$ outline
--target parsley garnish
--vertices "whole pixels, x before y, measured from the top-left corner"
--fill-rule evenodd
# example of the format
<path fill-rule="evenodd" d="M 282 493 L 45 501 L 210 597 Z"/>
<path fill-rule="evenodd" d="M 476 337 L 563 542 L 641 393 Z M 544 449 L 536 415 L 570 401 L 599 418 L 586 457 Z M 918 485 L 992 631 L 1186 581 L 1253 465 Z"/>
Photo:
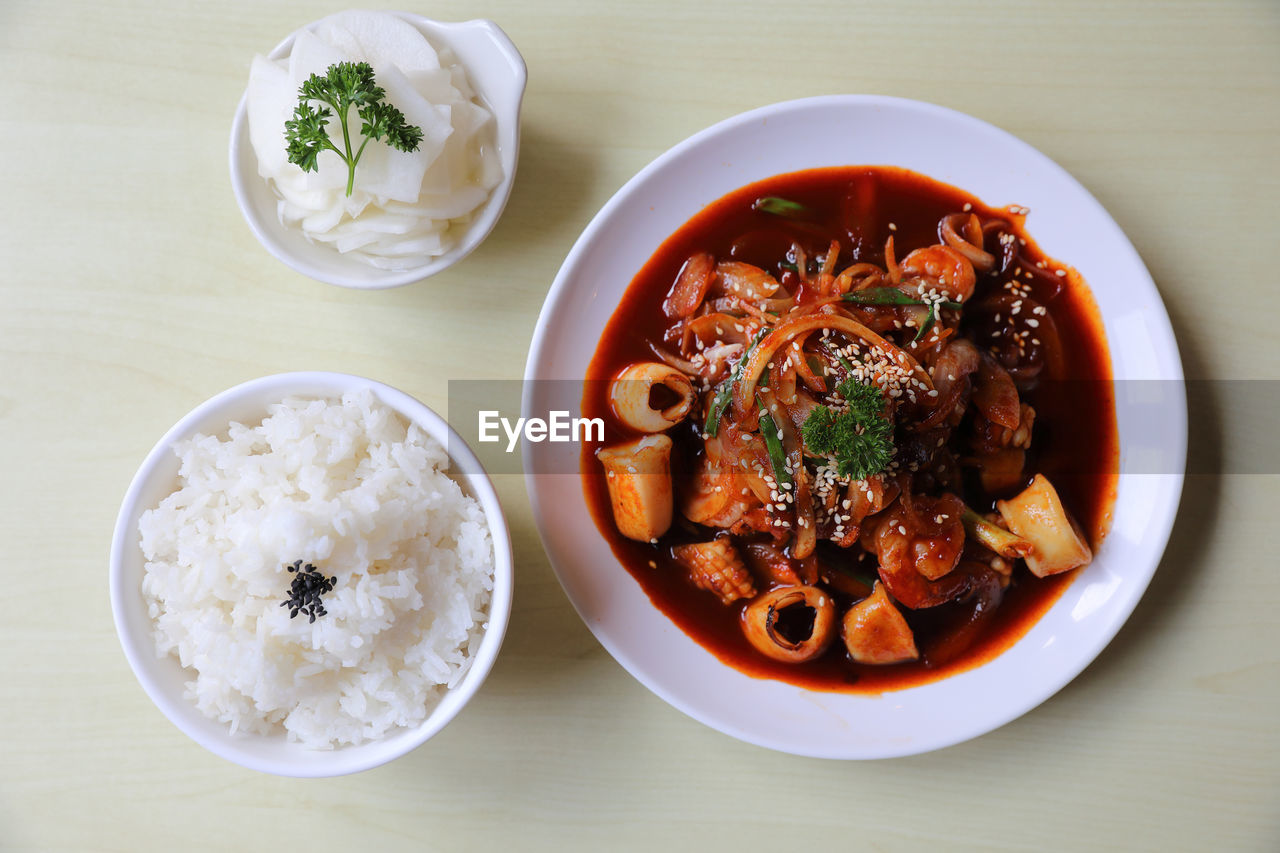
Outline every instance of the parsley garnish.
<path fill-rule="evenodd" d="M 885 469 L 893 457 L 893 426 L 885 415 L 885 399 L 879 388 L 847 378 L 837 389 L 848 407 L 817 406 L 808 416 L 801 430 L 806 449 L 836 462 L 838 476 L 856 479 L 865 479 Z"/>
<path fill-rule="evenodd" d="M 383 102 L 385 91 L 375 83 L 373 68 L 367 63 L 340 62 L 329 67 L 324 77 L 313 73 L 299 88 L 299 102 L 294 111 L 293 119 L 285 123 L 288 160 L 307 172 L 318 171 L 317 156 L 326 149 L 335 152 L 348 167 L 347 196 L 352 194 L 356 166 L 369 142 L 375 139 L 403 152 L 415 152 L 424 136 L 421 128 L 408 124 L 405 115 L 394 106 Z M 351 135 L 348 125 L 348 111 L 354 106 L 363 122 L 360 132 L 365 138 L 353 154 Z M 343 148 L 338 148 L 327 135 L 326 126 L 336 112 L 342 129 Z M 327 106 L 314 107 L 311 101 L 318 101 Z"/>

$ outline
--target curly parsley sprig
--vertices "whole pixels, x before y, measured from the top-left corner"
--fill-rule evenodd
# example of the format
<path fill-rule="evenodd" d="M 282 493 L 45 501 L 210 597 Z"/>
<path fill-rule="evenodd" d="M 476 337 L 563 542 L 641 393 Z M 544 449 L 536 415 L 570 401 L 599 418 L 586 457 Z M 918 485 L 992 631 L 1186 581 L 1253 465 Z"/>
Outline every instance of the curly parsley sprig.
<path fill-rule="evenodd" d="M 383 101 L 386 92 L 376 84 L 373 69 L 368 63 L 341 62 L 330 66 L 324 76 L 313 74 L 299 88 L 299 102 L 294 111 L 293 118 L 285 123 L 288 160 L 307 172 L 318 171 L 317 158 L 322 151 L 330 150 L 337 154 L 348 167 L 347 196 L 352 194 L 356 166 L 370 140 L 381 141 L 402 152 L 416 152 L 424 135 L 421 128 L 409 124 L 401 110 Z M 354 106 L 363 122 L 359 131 L 365 139 L 353 153 L 351 134 L 348 124 L 348 113 Z M 336 147 L 325 128 L 336 113 L 342 130 L 343 148 Z M 312 105 L 313 100 L 322 103 L 318 108 Z"/>
<path fill-rule="evenodd" d="M 878 388 L 849 378 L 836 389 L 847 405 L 839 407 L 821 406 L 814 408 L 803 424 L 801 432 L 806 450 L 836 462 L 838 476 L 862 480 L 882 471 L 889 465 L 894 453 L 893 426 L 885 414 L 885 398 Z"/>

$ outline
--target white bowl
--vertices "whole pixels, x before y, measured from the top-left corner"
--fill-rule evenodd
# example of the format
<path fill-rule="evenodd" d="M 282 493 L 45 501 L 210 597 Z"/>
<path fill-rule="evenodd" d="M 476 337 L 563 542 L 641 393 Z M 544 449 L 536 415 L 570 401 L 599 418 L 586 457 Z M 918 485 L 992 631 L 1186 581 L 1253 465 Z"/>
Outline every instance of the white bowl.
<path fill-rule="evenodd" d="M 260 173 L 250 140 L 245 95 L 241 97 L 232 125 L 230 141 L 230 175 L 237 202 L 251 230 L 268 251 L 296 271 L 322 282 L 357 289 L 383 289 L 405 285 L 441 272 L 469 255 L 493 230 L 509 198 L 517 167 L 522 100 L 527 80 L 526 65 L 515 46 L 498 25 L 487 19 L 445 24 L 406 12 L 391 12 L 419 29 L 434 44 L 452 48 L 476 92 L 494 114 L 497 132 L 496 147 L 505 174 L 451 250 L 419 266 L 403 271 L 380 270 L 339 253 L 332 247 L 310 243 L 298 229 L 287 228 L 278 221 L 276 196 Z M 296 32 L 283 39 L 267 56 L 279 60 L 290 53 Z M 299 30 L 311 29 L 322 22 L 316 21 Z"/>
<path fill-rule="evenodd" d="M 719 662 L 658 610 L 620 563 L 590 518 L 579 477 L 550 474 L 527 477 L 535 521 L 558 577 L 585 623 L 611 654 L 642 683 L 688 715 L 739 739 L 786 752 L 829 758 L 876 758 L 924 752 L 974 737 L 1012 720 L 1051 696 L 1085 667 L 1115 635 L 1147 586 L 1167 542 L 1181 493 L 1186 443 L 1186 409 L 1180 362 L 1166 313 L 1147 270 L 1118 226 L 1080 184 L 1041 153 L 997 128 L 949 109 L 895 98 L 851 95 L 813 98 L 777 104 L 728 119 L 675 146 L 635 176 L 599 212 L 573 247 L 550 290 L 537 325 L 526 370 L 524 414 L 565 407 L 564 382 L 532 382 L 536 379 L 581 379 L 623 291 L 664 240 L 707 204 L 747 184 L 782 173 L 825 166 L 868 164 L 902 166 L 958 187 L 997 207 L 1016 204 L 1031 208 L 1027 229 L 1047 254 L 1080 270 L 1101 309 L 1116 380 L 1124 384 L 1116 401 L 1122 469 L 1111 530 L 1092 564 L 1078 575 L 1051 609 L 1015 644 L 985 665 L 934 682 L 877 696 L 812 691 L 776 681 L 751 678 Z M 524 471 L 556 471 L 552 445 L 526 442 Z"/>
<path fill-rule="evenodd" d="M 513 583 L 513 564 L 508 528 L 493 486 L 473 453 L 440 416 L 407 394 L 378 382 L 339 373 L 303 372 L 267 376 L 233 387 L 202 403 L 174 425 L 151 450 L 129 485 L 116 522 L 110 558 L 110 592 L 115 625 L 129 663 L 147 694 L 171 722 L 207 750 L 248 768 L 285 776 L 308 777 L 336 776 L 372 768 L 412 751 L 442 729 L 463 707 L 483 683 L 498 654 L 509 620 Z M 138 522 L 141 514 L 175 489 L 179 462 L 172 446 L 198 432 L 223 436 L 230 421 L 257 423 L 267 414 L 267 406 L 291 395 L 338 398 L 345 392 L 368 387 L 379 401 L 417 425 L 447 449 L 451 462 L 450 475 L 481 505 L 489 525 L 494 551 L 494 581 L 487 626 L 468 671 L 418 726 L 396 730 L 379 740 L 328 750 L 314 750 L 287 741 L 284 735 L 230 734 L 228 726 L 205 717 L 182 695 L 189 676 L 173 656 L 156 657 L 152 624 L 141 589 L 144 561 L 139 543 Z"/>

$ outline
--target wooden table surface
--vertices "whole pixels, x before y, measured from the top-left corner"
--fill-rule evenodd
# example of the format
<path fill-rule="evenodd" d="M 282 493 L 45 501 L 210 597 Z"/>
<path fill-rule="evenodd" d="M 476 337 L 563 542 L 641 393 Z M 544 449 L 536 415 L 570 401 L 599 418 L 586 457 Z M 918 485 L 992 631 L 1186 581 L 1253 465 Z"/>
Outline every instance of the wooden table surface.
<path fill-rule="evenodd" d="M 942 103 L 1010 130 L 1065 166 L 1109 208 L 1146 260 L 1168 305 L 1191 378 L 1280 380 L 1276 231 L 1280 204 L 1280 6 L 1271 1 L 1014 0 L 747 2 L 439 2 L 409 9 L 447 21 L 488 16 L 521 48 L 530 69 L 520 169 L 511 203 L 493 235 L 470 260 L 429 282 L 388 292 L 352 292 L 308 281 L 266 255 L 239 216 L 228 181 L 226 150 L 230 121 L 253 55 L 340 4 L 5 0 L 0 14 L 0 446 L 4 556 L 0 632 L 0 848 L 53 850 L 308 849 L 761 849 L 817 843 L 829 848 L 1280 850 L 1280 575 L 1272 552 L 1277 466 L 1271 408 L 1248 420 L 1230 418 L 1242 386 L 1213 382 L 1191 411 L 1193 455 L 1203 473 L 1190 477 L 1170 549 L 1134 617 L 1093 665 L 1049 702 L 996 732 L 935 754 L 865 764 L 799 759 L 743 744 L 689 719 L 647 691 L 608 656 L 574 614 L 543 554 L 520 478 L 498 478 L 517 552 L 516 606 L 503 654 L 469 709 L 421 750 L 356 777 L 302 782 L 252 773 L 203 751 L 164 719 L 133 678 L 114 634 L 107 593 L 107 554 L 115 513 L 134 468 L 165 429 L 207 396 L 251 377 L 295 369 L 334 369 L 381 379 L 444 411 L 449 378 L 520 378 L 539 306 L 562 259 L 589 218 L 627 178 L 668 147 L 722 118 L 767 103 L 821 93 L 874 92 Z"/>

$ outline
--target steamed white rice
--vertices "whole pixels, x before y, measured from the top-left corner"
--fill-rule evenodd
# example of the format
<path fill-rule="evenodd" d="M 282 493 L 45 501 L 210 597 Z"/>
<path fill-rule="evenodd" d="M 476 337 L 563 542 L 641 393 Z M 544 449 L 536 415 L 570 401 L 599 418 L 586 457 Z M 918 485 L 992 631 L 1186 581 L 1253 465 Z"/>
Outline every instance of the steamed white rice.
<path fill-rule="evenodd" d="M 232 732 L 280 733 L 311 748 L 327 748 L 379 738 L 394 728 L 418 724 L 465 673 L 485 627 L 493 577 L 493 549 L 483 509 L 444 473 L 448 458 L 443 447 L 364 391 L 336 401 L 289 399 L 272 407 L 260 426 L 231 424 L 227 438 L 199 435 L 174 448 L 181 460 L 178 489 L 144 514 L 138 524 L 146 563 L 142 587 L 154 624 L 157 655 L 174 655 L 190 675 L 185 694 L 207 717 L 227 723 Z M 294 577 L 286 568 L 300 558 L 337 582 L 322 598 L 326 614 L 312 622 L 282 606 Z"/>

